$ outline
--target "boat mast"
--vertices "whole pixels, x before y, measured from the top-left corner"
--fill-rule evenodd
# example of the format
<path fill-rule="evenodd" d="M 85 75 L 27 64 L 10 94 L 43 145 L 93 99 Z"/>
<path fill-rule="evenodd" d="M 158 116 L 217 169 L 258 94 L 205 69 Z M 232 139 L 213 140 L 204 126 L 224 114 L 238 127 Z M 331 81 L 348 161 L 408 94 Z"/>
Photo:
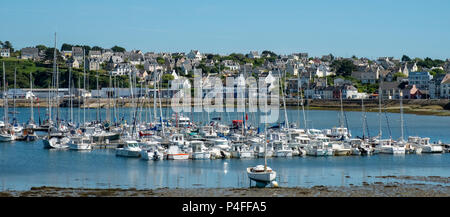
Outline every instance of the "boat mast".
<path fill-rule="evenodd" d="M 81 122 L 81 113 L 80 115 L 81 109 L 81 98 L 80 94 L 81 84 L 81 79 L 79 75 L 78 77 L 78 124 L 82 123 Z"/>
<path fill-rule="evenodd" d="M 364 103 L 364 99 L 362 96 L 361 100 L 362 112 L 362 130 L 363 136 L 362 134 L 363 141 L 365 138 L 365 133 L 366 135 L 365 128 L 366 130 L 365 125 L 365 114 Z"/>
<path fill-rule="evenodd" d="M 108 99 L 108 103 L 107 118 L 107 122 L 109 122 L 110 124 L 111 118 L 111 99 L 112 95 L 111 97 L 109 93 L 112 91 L 108 91 L 107 93 L 108 93 L 107 95 Z M 110 74 L 109 76 L 109 90 L 111 90 L 112 86 L 112 78 Z"/>
<path fill-rule="evenodd" d="M 3 85 L 4 105 L 4 123 L 6 127 L 8 124 L 8 99 L 6 89 L 6 83 L 5 62 L 3 62 Z"/>
<path fill-rule="evenodd" d="M 403 93 L 401 89 L 400 92 L 400 111 L 401 127 L 401 141 L 404 141 L 404 129 L 403 114 Z"/>
<path fill-rule="evenodd" d="M 71 82 L 72 84 L 72 68 L 73 67 L 69 66 L 69 81 L 68 83 L 69 91 L 70 111 L 70 121 L 68 122 L 73 122 L 73 106 L 72 91 L 72 87 L 73 89 Z"/>
<path fill-rule="evenodd" d="M 340 93 L 340 100 L 341 112 L 340 123 L 340 127 L 343 128 L 344 126 L 344 117 L 343 104 L 343 100 L 342 95 L 343 97 L 342 90 L 341 88 Z"/>
<path fill-rule="evenodd" d="M 156 117 L 157 119 L 156 106 L 156 92 L 157 78 L 156 80 L 157 73 L 155 65 L 153 68 L 154 68 L 154 74 L 153 72 L 154 77 L 153 88 L 154 86 L 153 97 L 153 102 L 154 106 L 153 110 L 154 114 L 155 124 L 157 121 Z"/>
<path fill-rule="evenodd" d="M 383 81 L 382 76 L 380 76 L 380 80 L 378 99 L 379 97 L 379 115 L 378 113 L 379 117 L 379 137 L 381 140 L 382 134 L 382 126 L 381 121 L 382 123 L 381 118 L 381 112 L 382 96 L 382 92 L 381 88 L 382 82 Z"/>
<path fill-rule="evenodd" d="M 284 89 L 282 85 L 281 80 L 282 76 L 280 70 L 279 72 L 280 77 L 279 81 L 281 92 L 283 100 L 284 111 L 285 119 L 285 127 L 288 128 L 289 128 L 289 124 L 286 108 L 286 102 L 284 93 L 283 89 Z M 285 84 L 284 86 L 286 86 Z M 286 77 L 285 78 L 286 80 Z"/>
<path fill-rule="evenodd" d="M 83 77 L 84 83 L 83 100 L 83 126 L 86 122 L 86 103 L 85 105 L 86 101 L 86 74 L 85 69 L 86 71 L 85 56 L 85 51 L 83 47 Z"/>
<path fill-rule="evenodd" d="M 59 75 L 58 77 L 59 72 L 59 68 L 57 65 L 56 70 L 57 68 L 56 73 L 56 84 L 55 82 L 56 88 L 56 104 L 57 108 L 56 108 L 57 110 L 56 117 L 58 130 L 59 128 L 60 123 L 59 112 Z"/>
<path fill-rule="evenodd" d="M 99 74 L 97 70 L 96 80 L 97 92 L 97 119 L 96 117 L 98 123 L 100 119 L 100 123 L 101 122 L 100 111 L 99 112 L 100 104 L 100 98 L 99 83 L 98 78 L 99 80 Z"/>
<path fill-rule="evenodd" d="M 15 66 L 14 75 L 14 86 L 13 101 L 13 120 L 15 123 L 16 119 L 16 93 L 17 89 L 16 88 L 16 72 L 17 68 Z"/>
<path fill-rule="evenodd" d="M 30 123 L 34 123 L 34 111 L 33 102 L 34 98 L 33 93 L 33 87 L 32 83 L 33 85 L 32 78 L 32 73 L 30 70 L 30 94 L 31 92 L 30 99 L 31 110 L 30 113 Z"/>
<path fill-rule="evenodd" d="M 162 86 L 158 85 L 158 91 L 159 95 L 158 93 L 160 108 L 160 119 L 162 128 L 162 132 L 163 136 L 165 134 L 164 129 L 163 118 L 162 113 L 162 109 L 161 94 L 161 87 Z M 162 80 L 160 76 L 159 80 Z M 159 82 L 158 83 L 159 85 Z"/>

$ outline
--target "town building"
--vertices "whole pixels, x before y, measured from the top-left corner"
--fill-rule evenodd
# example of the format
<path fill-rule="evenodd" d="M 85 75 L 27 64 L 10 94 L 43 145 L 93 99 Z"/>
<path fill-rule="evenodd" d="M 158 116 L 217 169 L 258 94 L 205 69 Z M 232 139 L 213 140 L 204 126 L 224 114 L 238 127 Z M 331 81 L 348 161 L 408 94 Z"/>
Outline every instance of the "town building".
<path fill-rule="evenodd" d="M 434 77 L 428 72 L 409 72 L 408 80 L 410 85 L 416 85 L 416 87 L 422 90 L 429 90 L 429 84 L 430 80 Z"/>
<path fill-rule="evenodd" d="M 38 60 L 39 58 L 39 49 L 34 47 L 26 47 L 21 49 L 21 54 L 20 58 L 23 59 L 34 60 Z"/>
<path fill-rule="evenodd" d="M 0 51 L 0 56 L 2 57 L 6 57 L 4 58 L 10 57 L 10 49 L 8 48 L 1 48 Z"/>

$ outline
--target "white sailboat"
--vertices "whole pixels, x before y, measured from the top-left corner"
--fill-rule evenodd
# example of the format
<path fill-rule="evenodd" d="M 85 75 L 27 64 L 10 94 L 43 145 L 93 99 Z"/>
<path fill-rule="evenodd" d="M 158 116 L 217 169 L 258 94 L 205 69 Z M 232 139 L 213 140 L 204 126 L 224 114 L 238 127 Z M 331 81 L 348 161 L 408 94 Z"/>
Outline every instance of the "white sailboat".
<path fill-rule="evenodd" d="M 5 64 L 3 61 L 3 85 L 4 109 L 4 125 L 0 132 L 0 142 L 5 142 L 14 141 L 16 138 L 14 130 L 9 127 L 8 110 L 8 99 L 6 87 L 6 79 Z"/>
<path fill-rule="evenodd" d="M 264 161 L 265 161 L 264 165 L 258 165 L 254 167 L 248 167 L 247 170 L 247 174 L 250 180 L 251 180 L 255 181 L 258 187 L 263 187 L 265 186 L 276 179 L 276 172 L 269 167 L 267 165 L 267 156 L 268 155 L 264 154 Z M 264 151 L 267 151 L 267 127 L 265 127 L 266 128 L 265 130 L 266 138 L 264 141 Z M 278 183 L 274 182 L 274 186 L 278 185 L 276 184 Z M 264 125 L 267 125 L 267 115 L 266 118 L 266 124 Z M 266 106 L 266 111 L 268 111 L 267 108 L 267 103 Z"/>

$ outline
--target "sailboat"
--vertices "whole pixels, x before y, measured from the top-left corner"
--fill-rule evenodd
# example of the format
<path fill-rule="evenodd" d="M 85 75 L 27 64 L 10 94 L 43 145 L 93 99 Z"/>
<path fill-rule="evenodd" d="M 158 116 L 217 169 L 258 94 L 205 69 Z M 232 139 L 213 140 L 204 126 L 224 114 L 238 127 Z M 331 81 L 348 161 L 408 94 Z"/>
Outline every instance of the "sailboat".
<path fill-rule="evenodd" d="M 16 137 L 14 134 L 14 132 L 10 127 L 8 117 L 8 98 L 6 90 L 6 79 L 5 64 L 3 61 L 3 84 L 4 106 L 4 126 L 1 130 L 0 135 L 0 142 L 5 142 L 14 141 Z"/>
<path fill-rule="evenodd" d="M 267 114 L 266 116 L 265 131 L 264 150 L 265 154 L 264 155 L 265 164 L 263 165 L 258 165 L 254 167 L 248 167 L 247 170 L 247 174 L 250 180 L 252 180 L 256 182 L 257 187 L 264 187 L 268 184 L 276 179 L 276 172 L 269 167 L 267 165 L 267 153 L 266 155 L 268 139 L 267 138 Z M 268 111 L 267 108 L 267 104 L 265 105 L 266 109 L 264 110 Z M 274 182 L 274 186 L 278 185 L 276 184 L 278 183 Z"/>

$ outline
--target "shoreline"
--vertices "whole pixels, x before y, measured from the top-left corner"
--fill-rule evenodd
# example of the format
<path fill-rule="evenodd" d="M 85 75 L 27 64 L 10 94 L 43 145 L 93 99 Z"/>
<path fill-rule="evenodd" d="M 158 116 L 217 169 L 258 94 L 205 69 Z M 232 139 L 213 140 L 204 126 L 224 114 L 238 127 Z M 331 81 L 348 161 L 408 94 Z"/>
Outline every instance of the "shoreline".
<path fill-rule="evenodd" d="M 403 105 L 403 110 L 405 114 L 427 115 L 436 116 L 450 116 L 450 100 L 443 99 L 429 100 L 413 99 L 411 100 L 404 100 Z M 340 111 L 341 109 L 340 100 L 307 100 L 305 109 L 314 110 Z M 84 107 L 92 109 L 113 107 L 113 103 L 104 98 L 91 98 L 86 101 L 86 105 L 80 100 L 80 108 L 84 108 Z M 382 104 L 381 112 L 394 113 L 400 113 L 400 106 L 398 100 L 385 100 Z M 361 112 L 361 100 L 343 100 L 343 110 Z M 366 112 L 378 112 L 379 110 L 378 100 L 376 99 L 364 100 L 364 104 Z M 116 106 L 122 108 L 130 108 L 134 106 L 130 99 L 116 99 Z M 24 99 L 16 99 L 16 108 L 26 108 L 31 106 L 30 100 Z M 298 105 L 298 100 L 288 99 L 285 106 L 289 109 L 302 109 Z M 41 101 L 33 103 L 35 108 L 39 107 L 42 108 L 48 107 L 48 100 L 42 99 Z M 166 108 L 171 107 L 170 102 L 171 99 L 161 99 L 161 107 Z M 147 99 L 143 106 L 145 108 L 154 106 L 153 99 Z M 69 100 L 64 98 L 61 102 L 60 107 L 69 107 Z M 8 103 L 9 108 L 12 108 L 13 104 L 13 100 L 9 98 Z M 236 108 L 236 104 L 226 104 L 224 107 L 228 108 L 233 106 Z M 78 101 L 74 99 L 73 104 L 74 107 L 78 107 Z M 0 107 L 4 107 L 3 99 L 0 99 Z M 280 109 L 282 109 L 282 104 L 280 101 Z M 157 101 L 157 105 L 159 108 L 159 101 Z M 191 104 L 192 108 L 195 104 Z"/>
<path fill-rule="evenodd" d="M 450 186 L 444 186 L 440 184 L 435 185 L 429 184 L 408 184 L 396 182 L 383 183 L 381 182 L 367 183 L 363 182 L 361 186 L 352 185 L 348 186 L 327 186 L 299 187 L 258 188 L 254 187 L 250 188 L 168 188 L 146 189 L 139 190 L 134 188 L 123 189 L 119 188 L 102 189 L 98 188 L 68 188 L 43 186 L 39 187 L 33 187 L 29 190 L 21 191 L 9 190 L 0 192 L 0 197 L 450 197 Z"/>

